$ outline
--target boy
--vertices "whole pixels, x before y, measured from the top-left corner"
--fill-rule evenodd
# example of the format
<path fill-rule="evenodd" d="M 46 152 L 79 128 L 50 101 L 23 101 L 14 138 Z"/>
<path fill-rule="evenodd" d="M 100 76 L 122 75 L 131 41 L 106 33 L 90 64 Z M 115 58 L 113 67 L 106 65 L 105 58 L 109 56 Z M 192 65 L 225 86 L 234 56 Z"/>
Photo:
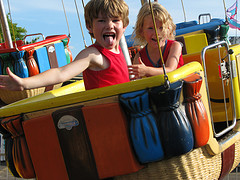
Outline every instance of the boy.
<path fill-rule="evenodd" d="M 12 73 L 8 67 L 7 70 L 8 76 L 0 75 L 0 88 L 10 90 L 20 90 L 36 88 L 60 83 L 70 79 L 75 76 L 83 72 L 83 76 L 86 90 L 122 83 L 129 81 L 129 77 L 127 65 L 120 47 L 119 42 L 129 22 L 128 16 L 129 12 L 127 4 L 122 0 L 90 0 L 84 9 L 86 25 L 87 28 L 92 37 L 96 39 L 95 43 L 91 46 L 81 51 L 76 57 L 74 61 L 67 65 L 59 68 L 54 68 L 37 75 L 27 78 L 20 78 Z"/>

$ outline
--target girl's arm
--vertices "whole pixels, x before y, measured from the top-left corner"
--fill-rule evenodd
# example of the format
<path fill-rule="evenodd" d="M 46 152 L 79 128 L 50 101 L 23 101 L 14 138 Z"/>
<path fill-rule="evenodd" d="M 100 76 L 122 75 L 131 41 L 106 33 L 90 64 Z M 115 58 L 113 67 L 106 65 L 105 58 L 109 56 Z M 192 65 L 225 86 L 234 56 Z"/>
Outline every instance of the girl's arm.
<path fill-rule="evenodd" d="M 164 74 L 163 69 L 162 67 L 153 67 L 147 66 L 141 61 L 139 53 L 137 53 L 134 59 L 133 65 L 128 67 L 130 70 L 129 71 L 130 75 L 135 75 L 136 79 L 138 78 L 145 77 L 145 76 L 148 77 L 157 75 Z M 178 65 L 182 50 L 181 44 L 178 42 L 174 42 L 170 49 L 169 53 L 165 66 L 166 73 L 170 72 L 176 69 Z"/>

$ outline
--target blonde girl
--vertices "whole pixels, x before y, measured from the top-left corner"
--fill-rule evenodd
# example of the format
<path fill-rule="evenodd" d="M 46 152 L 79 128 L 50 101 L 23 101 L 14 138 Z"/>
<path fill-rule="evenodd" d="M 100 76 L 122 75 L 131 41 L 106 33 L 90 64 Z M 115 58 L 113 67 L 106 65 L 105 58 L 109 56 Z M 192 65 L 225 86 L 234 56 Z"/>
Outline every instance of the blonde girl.
<path fill-rule="evenodd" d="M 138 14 L 134 32 L 135 34 L 135 42 L 145 47 L 139 51 L 134 58 L 133 65 L 129 67 L 130 75 L 134 75 L 134 79 L 145 77 L 153 76 L 163 74 L 162 62 L 158 46 L 156 34 L 152 18 L 150 6 L 148 3 L 145 3 L 140 10 Z M 162 5 L 157 2 L 152 2 L 152 6 L 154 14 L 160 46 L 165 66 L 166 72 L 170 72 L 182 66 L 183 65 L 182 52 L 182 47 L 180 43 L 174 40 L 175 38 L 175 33 L 176 25 L 174 24 L 171 16 L 168 12 Z"/>

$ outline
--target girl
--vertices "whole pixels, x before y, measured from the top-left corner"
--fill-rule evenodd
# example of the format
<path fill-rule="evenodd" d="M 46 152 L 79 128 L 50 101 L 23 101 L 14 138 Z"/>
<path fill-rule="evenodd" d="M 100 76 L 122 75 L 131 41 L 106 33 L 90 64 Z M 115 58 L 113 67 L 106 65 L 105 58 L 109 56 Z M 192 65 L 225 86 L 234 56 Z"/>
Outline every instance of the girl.
<path fill-rule="evenodd" d="M 153 76 L 163 74 L 162 62 L 158 46 L 157 39 L 153 22 L 149 3 L 145 3 L 140 10 L 137 19 L 134 32 L 135 34 L 135 40 L 141 44 L 146 46 L 138 52 L 134 58 L 133 65 L 129 67 L 130 75 L 134 75 L 131 80 L 140 78 Z M 171 16 L 165 8 L 157 2 L 152 2 L 152 6 L 154 14 L 157 30 L 160 46 L 165 66 L 166 72 L 170 72 L 182 66 L 183 65 L 182 52 L 182 47 L 180 43 L 174 40 L 175 38 L 174 34 L 176 27 L 173 21 Z"/>

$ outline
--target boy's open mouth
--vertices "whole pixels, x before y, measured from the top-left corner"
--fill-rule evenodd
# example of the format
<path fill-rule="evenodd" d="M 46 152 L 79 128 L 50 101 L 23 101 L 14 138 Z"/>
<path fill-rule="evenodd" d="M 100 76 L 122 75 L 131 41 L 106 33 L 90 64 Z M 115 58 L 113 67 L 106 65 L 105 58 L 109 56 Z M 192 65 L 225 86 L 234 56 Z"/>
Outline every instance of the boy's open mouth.
<path fill-rule="evenodd" d="M 108 42 L 109 44 L 113 44 L 113 40 L 115 39 L 115 34 L 111 33 L 112 34 L 104 34 L 103 36 L 104 40 Z"/>

